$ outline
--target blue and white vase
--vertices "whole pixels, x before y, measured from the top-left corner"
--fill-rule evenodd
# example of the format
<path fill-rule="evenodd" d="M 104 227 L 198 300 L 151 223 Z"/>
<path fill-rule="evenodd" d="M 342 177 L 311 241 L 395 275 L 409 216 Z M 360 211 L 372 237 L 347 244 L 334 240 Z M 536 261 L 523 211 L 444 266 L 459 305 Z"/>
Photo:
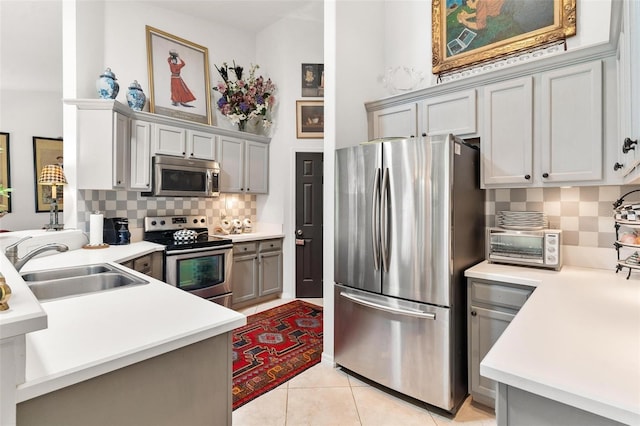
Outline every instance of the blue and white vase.
<path fill-rule="evenodd" d="M 115 81 L 117 80 L 115 74 L 108 67 L 101 76 L 97 79 L 96 85 L 97 91 L 101 99 L 114 99 L 117 97 L 119 90 L 119 84 Z"/>
<path fill-rule="evenodd" d="M 128 88 L 127 96 L 126 96 L 128 104 L 130 108 L 136 111 L 142 111 L 146 101 L 146 97 L 139 83 L 135 80 Z"/>

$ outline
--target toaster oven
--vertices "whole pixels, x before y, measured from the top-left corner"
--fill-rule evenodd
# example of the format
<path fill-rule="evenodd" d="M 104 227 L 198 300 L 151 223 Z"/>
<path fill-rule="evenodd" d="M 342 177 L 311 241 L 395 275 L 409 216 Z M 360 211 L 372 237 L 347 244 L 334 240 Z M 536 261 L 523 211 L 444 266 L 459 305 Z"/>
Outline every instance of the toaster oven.
<path fill-rule="evenodd" d="M 559 270 L 562 266 L 561 240 L 563 231 L 555 229 L 527 230 L 514 230 L 499 228 L 487 228 L 487 260 L 491 263 L 499 263 L 539 267 Z"/>

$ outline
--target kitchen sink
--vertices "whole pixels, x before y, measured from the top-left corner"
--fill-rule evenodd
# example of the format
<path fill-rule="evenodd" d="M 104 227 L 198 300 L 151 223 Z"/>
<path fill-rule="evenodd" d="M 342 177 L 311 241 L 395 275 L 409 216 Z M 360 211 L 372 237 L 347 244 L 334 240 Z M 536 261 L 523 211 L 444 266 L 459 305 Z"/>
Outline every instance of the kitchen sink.
<path fill-rule="evenodd" d="M 43 301 L 97 292 L 135 285 L 147 284 L 147 281 L 109 264 L 96 264 L 86 266 L 54 269 L 24 273 L 22 277 L 38 300 Z"/>

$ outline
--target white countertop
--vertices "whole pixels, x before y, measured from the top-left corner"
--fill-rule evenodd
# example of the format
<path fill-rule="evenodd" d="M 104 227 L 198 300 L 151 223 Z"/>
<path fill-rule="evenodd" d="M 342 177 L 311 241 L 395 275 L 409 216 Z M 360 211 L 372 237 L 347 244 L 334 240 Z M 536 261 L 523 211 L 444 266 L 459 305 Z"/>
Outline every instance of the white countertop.
<path fill-rule="evenodd" d="M 282 238 L 285 236 L 281 232 L 261 231 L 256 232 L 237 234 L 214 234 L 217 236 L 230 239 L 234 242 L 238 242 L 253 241 L 276 238 Z"/>
<path fill-rule="evenodd" d="M 48 328 L 26 334 L 26 381 L 17 388 L 17 401 L 21 402 L 79 382 L 229 331 L 247 323 L 244 315 L 193 295 L 134 271 L 128 271 L 147 279 L 150 283 L 50 301 L 38 304 L 48 322 Z M 34 259 L 28 262 L 21 272 L 94 263 L 122 262 L 164 248 L 146 241 L 123 246 L 111 246 L 107 249 L 77 250 Z M 30 293 L 21 278 L 14 288 Z M 8 262 L 4 255 L 0 255 L 3 269 Z M 20 307 L 10 302 L 16 312 Z"/>
<path fill-rule="evenodd" d="M 636 272 L 627 280 L 627 271 L 594 269 L 565 266 L 559 272 L 530 268 L 490 264 L 483 262 L 464 272 L 469 277 L 530 285 L 537 288 L 496 343 L 481 362 L 480 373 L 486 377 L 626 424 L 640 424 L 640 274 Z"/>

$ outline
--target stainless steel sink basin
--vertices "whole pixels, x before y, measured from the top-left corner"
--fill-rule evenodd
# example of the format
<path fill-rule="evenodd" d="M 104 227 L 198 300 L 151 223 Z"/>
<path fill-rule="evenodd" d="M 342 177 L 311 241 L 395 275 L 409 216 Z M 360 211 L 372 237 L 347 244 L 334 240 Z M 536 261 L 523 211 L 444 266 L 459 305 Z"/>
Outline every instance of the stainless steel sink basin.
<path fill-rule="evenodd" d="M 114 271 L 117 269 L 107 264 L 93 264 L 95 265 L 90 265 L 75 267 L 63 268 L 23 273 L 22 278 L 26 281 L 42 281 L 90 275 L 107 272 Z"/>
<path fill-rule="evenodd" d="M 38 300 L 43 301 L 103 291 L 123 287 L 149 283 L 147 281 L 109 264 L 97 264 L 86 266 L 56 269 L 25 273 L 21 275 Z"/>

